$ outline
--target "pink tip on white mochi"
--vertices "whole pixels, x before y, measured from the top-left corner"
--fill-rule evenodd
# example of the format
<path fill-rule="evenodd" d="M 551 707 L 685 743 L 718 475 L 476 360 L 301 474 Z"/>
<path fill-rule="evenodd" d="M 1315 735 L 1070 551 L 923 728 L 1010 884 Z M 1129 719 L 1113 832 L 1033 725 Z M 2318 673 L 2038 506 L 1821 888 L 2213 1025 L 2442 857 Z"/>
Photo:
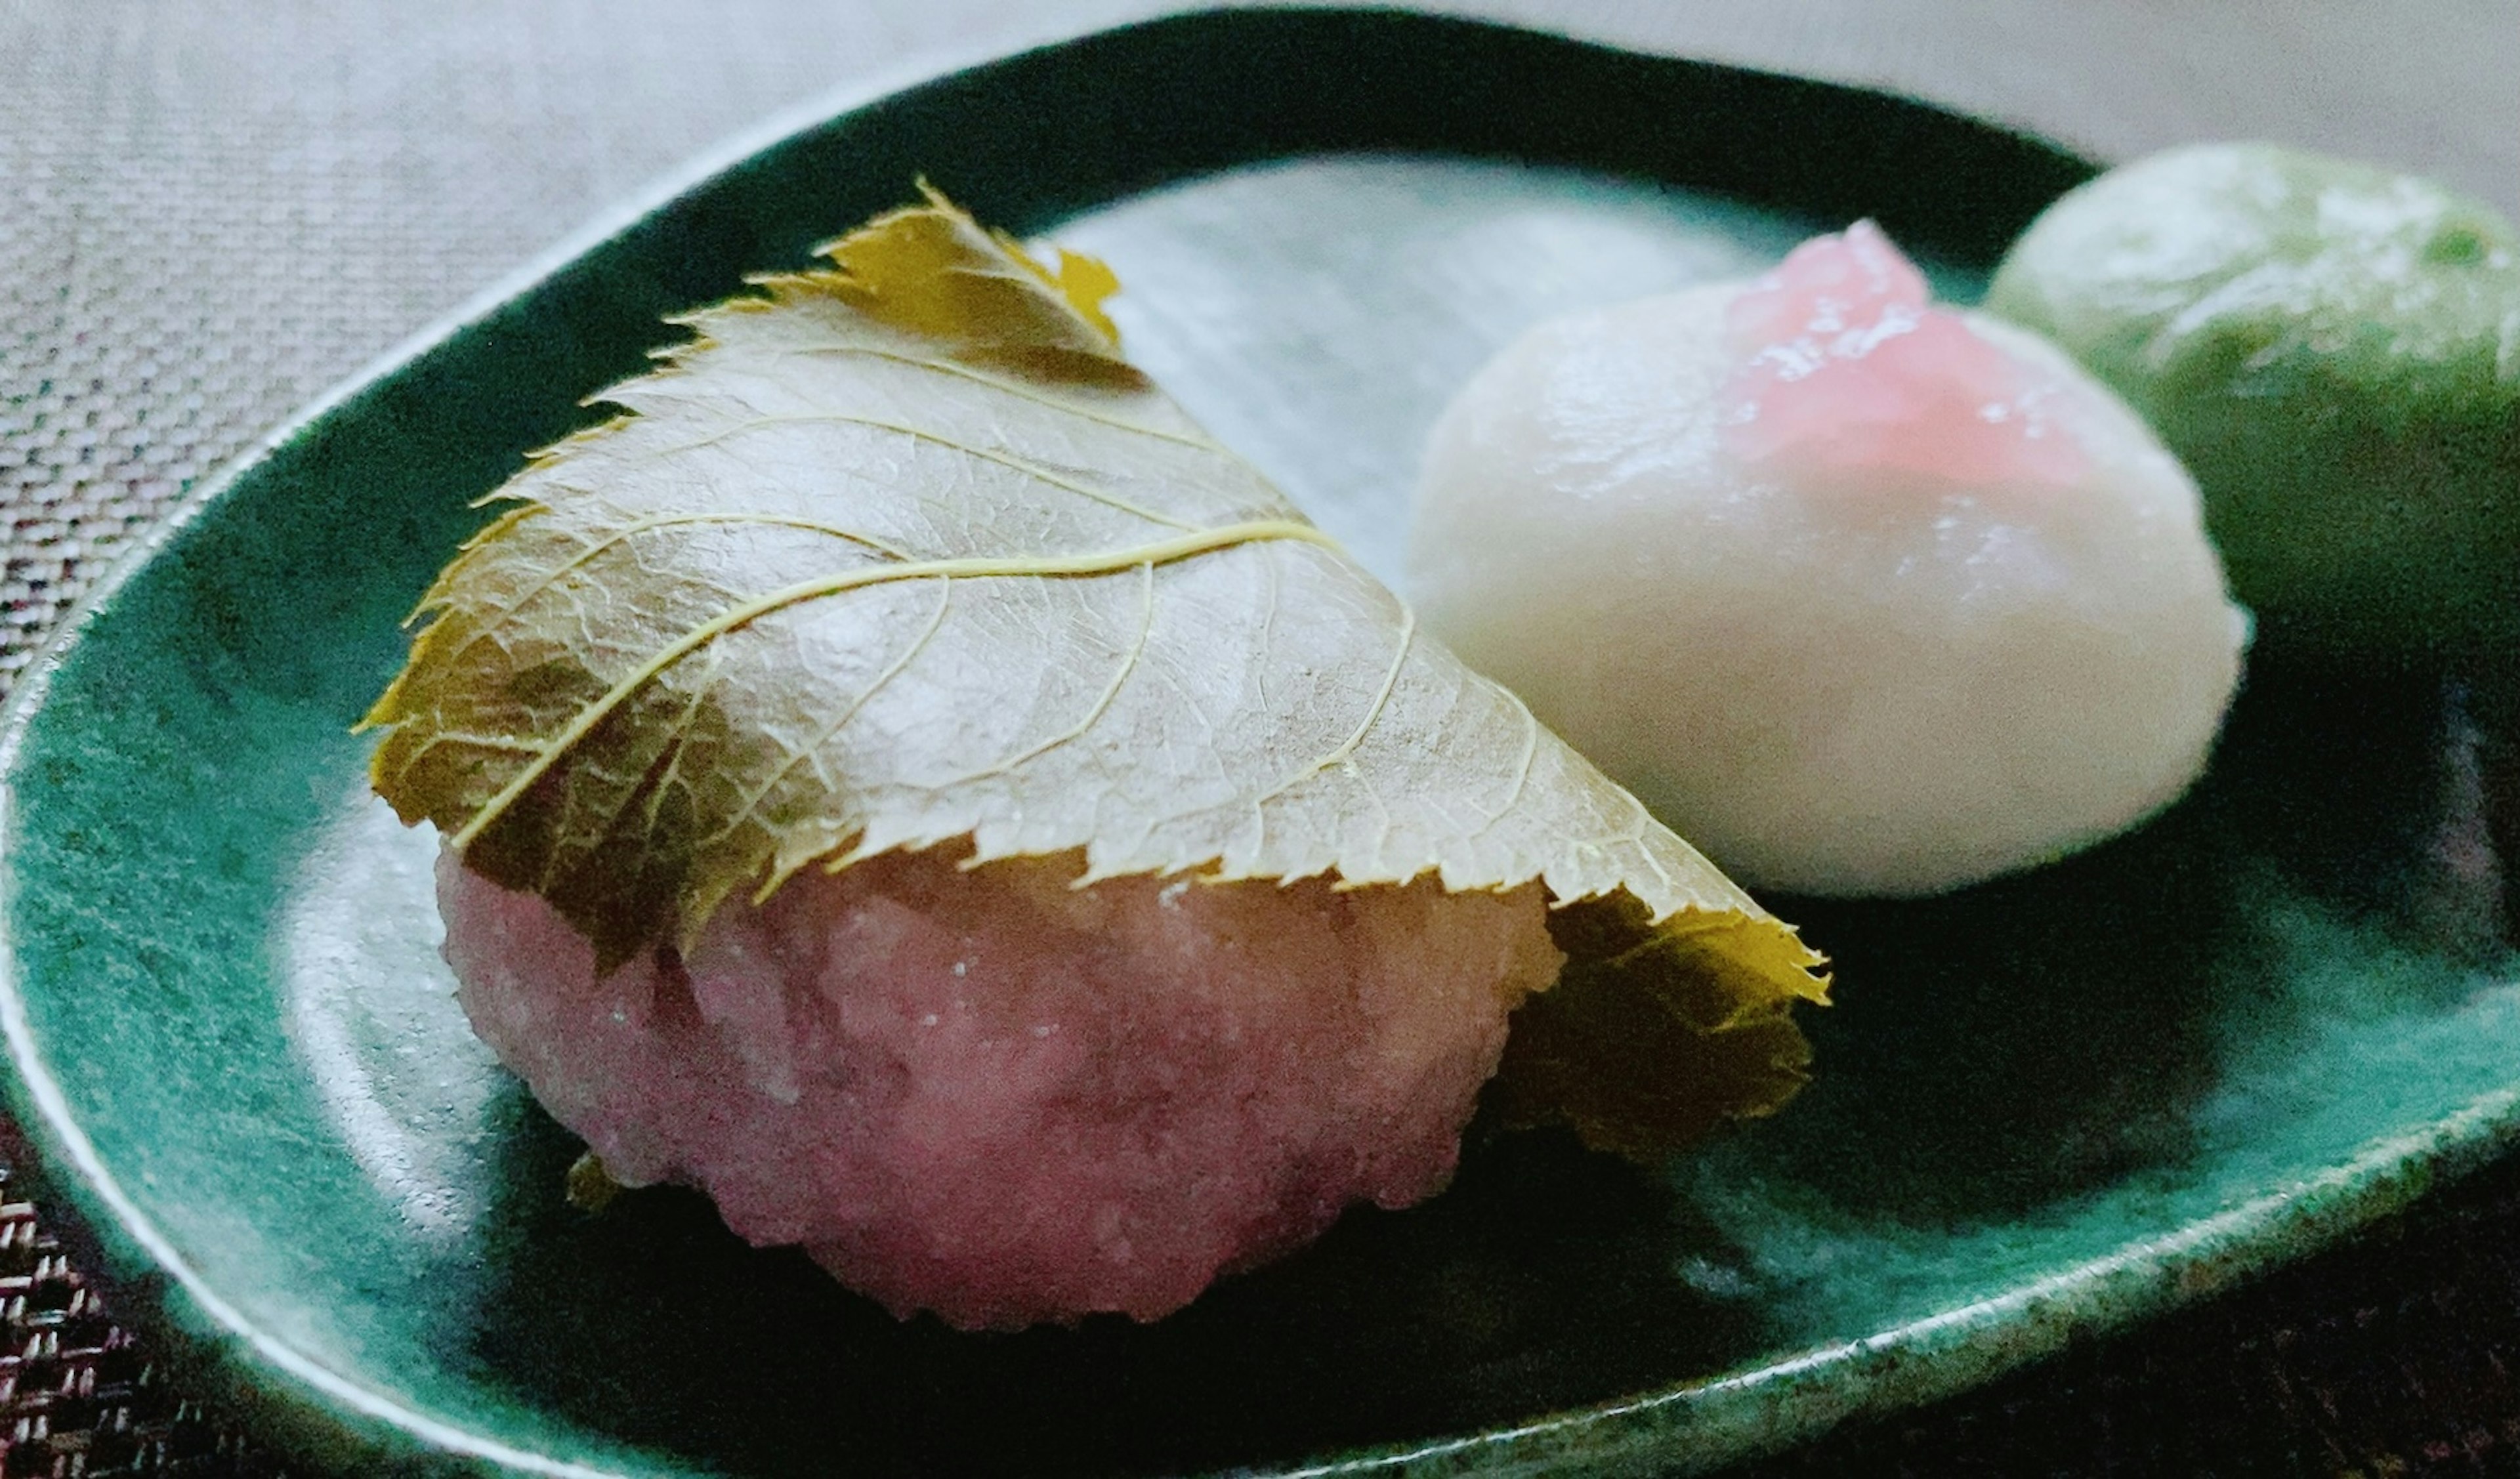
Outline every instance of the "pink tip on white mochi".
<path fill-rule="evenodd" d="M 1782 475 L 1839 482 L 1828 474 L 1857 473 L 1868 490 L 1884 488 L 1884 473 L 1946 488 L 1957 486 L 2067 486 L 2090 475 L 2089 462 L 2074 438 L 2051 426 L 2074 387 L 2036 371 L 1978 334 L 1956 312 L 1932 306 L 1926 279 L 1868 219 L 1840 234 L 1807 241 L 1733 301 L 1725 319 L 1731 345 L 1743 361 L 1725 387 L 1721 426 L 1724 448 L 1743 463 L 1768 464 Z"/>
<path fill-rule="evenodd" d="M 1712 283 L 1537 324 L 1478 372 L 1432 427 L 1411 540 L 1411 593 L 1426 626 L 1473 667 L 1514 689 L 1539 718 L 1750 886 L 1856 896 L 1916 896 L 1958 887 L 2050 861 L 2135 825 L 2180 796 L 2202 770 L 2238 677 L 2249 622 L 2230 603 L 2194 482 L 2135 412 L 2053 344 L 1997 319 L 1934 308 L 1923 278 L 1868 223 L 1799 248 L 1760 283 Z"/>
<path fill-rule="evenodd" d="M 539 896 L 506 890 L 442 858 L 437 888 L 461 1002 L 480 1036 L 624 1184 L 682 1183 L 706 1190 L 733 1231 L 758 1245 L 798 1243 L 844 1281 L 905 1317 L 923 1309 L 965 1328 L 1010 1328 L 1107 1310 L 1149 1321 L 1184 1305 L 1216 1277 L 1301 1246 L 1359 1199 L 1401 1208 L 1445 1186 L 1479 1087 L 1495 1071 L 1513 1006 L 1556 977 L 1542 889 L 1448 894 L 1437 881 L 1341 891 L 1325 880 L 1217 884 L 1125 876 L 1075 889 L 1076 858 L 1012 860 L 964 871 L 949 852 L 877 856 L 832 876 L 809 869 L 760 906 L 727 904 L 685 960 L 660 947 L 599 978 L 590 946 Z"/>

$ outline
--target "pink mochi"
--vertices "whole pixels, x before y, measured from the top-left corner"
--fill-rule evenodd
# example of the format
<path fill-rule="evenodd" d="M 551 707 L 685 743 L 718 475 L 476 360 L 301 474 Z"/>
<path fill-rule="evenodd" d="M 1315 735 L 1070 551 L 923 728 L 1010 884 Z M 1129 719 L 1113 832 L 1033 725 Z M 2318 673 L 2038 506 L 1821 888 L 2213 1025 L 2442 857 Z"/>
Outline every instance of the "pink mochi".
<path fill-rule="evenodd" d="M 947 852 L 874 857 L 833 875 L 808 870 L 760 905 L 728 903 L 686 959 L 660 946 L 599 978 L 591 948 L 545 901 L 487 882 L 446 854 L 437 878 L 448 959 L 473 1028 L 623 1184 L 681 1183 L 707 1192 L 732 1230 L 757 1245 L 792 1243 L 902 1318 L 924 1309 L 963 1328 L 1010 1328 L 1112 1310 L 1148 1322 L 1185 1305 L 1214 1279 L 1306 1244 L 1356 1200 L 1403 1208 L 1446 1185 L 1479 1086 L 1495 1071 L 1513 1006 L 1552 982 L 1563 959 L 1549 941 L 1543 890 L 1449 893 L 1435 880 L 1342 891 L 1327 881 L 1208 883 L 1125 876 L 1079 888 L 1074 856 L 963 867 Z"/>
<path fill-rule="evenodd" d="M 1725 388 L 1724 443 L 1734 457 L 1808 480 L 1851 472 L 1877 489 L 1891 473 L 1945 487 L 2042 484 L 2068 490 L 2091 473 L 2090 458 L 2053 421 L 2076 387 L 2034 370 L 1977 333 L 1959 313 L 1933 306 L 1922 275 L 1868 219 L 1841 234 L 1809 240 L 1732 302 L 1725 320 L 1732 350 L 1744 361 Z"/>

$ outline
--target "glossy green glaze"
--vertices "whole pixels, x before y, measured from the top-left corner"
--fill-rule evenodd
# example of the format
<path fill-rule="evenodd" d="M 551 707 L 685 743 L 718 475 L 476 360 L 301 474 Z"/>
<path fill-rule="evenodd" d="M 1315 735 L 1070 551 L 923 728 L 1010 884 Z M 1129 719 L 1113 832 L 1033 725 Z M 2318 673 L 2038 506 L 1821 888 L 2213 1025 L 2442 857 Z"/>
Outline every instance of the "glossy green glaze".
<path fill-rule="evenodd" d="M 1224 1284 L 1174 1320 L 980 1338 L 892 1320 L 788 1253 L 744 1249 L 689 1194 L 646 1192 L 588 1219 L 559 1201 L 573 1147 L 473 1046 L 449 999 L 426 882 L 432 847 L 364 798 L 353 721 L 400 658 L 399 618 L 523 452 L 586 421 L 579 398 L 638 367 L 663 313 L 722 295 L 932 179 L 988 217 L 1108 254 L 1130 289 L 1115 309 L 1142 362 L 1386 573 L 1422 427 L 1490 348 L 1543 313 L 1754 267 L 1810 228 L 1874 213 L 1963 294 L 2014 230 L 2086 169 L 2038 146 L 1895 100 L 1451 22 L 1373 14 L 1254 13 L 1168 21 L 952 75 L 809 126 L 650 210 L 360 383 L 220 482 L 90 607 L 19 693 L 1 751 L 0 996 L 21 1112 L 133 1309 L 154 1307 L 273 1434 L 345 1467 L 626 1473 L 1148 1472 L 1331 1463 L 1435 1472 L 1567 1465 L 1697 1469 L 1951 1390 L 2310 1249 L 2496 1149 L 2513 1129 L 2520 1023 L 2484 776 L 2496 750 L 2436 677 L 2258 670 L 2206 785 L 2149 829 L 2061 867 L 1929 904 L 1781 905 L 1839 959 L 1841 1007 L 1810 1018 L 1822 1077 L 1791 1111 L 1651 1174 L 1546 1135 L 1475 1136 L 1457 1187 L 1413 1212 L 1353 1214 L 1313 1250 Z"/>

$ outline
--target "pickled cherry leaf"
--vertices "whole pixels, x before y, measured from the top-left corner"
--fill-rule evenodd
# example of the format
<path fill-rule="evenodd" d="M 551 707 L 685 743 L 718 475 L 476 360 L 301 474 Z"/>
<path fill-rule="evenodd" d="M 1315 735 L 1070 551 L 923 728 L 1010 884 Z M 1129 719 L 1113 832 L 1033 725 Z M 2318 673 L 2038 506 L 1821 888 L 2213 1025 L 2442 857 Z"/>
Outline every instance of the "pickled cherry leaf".
<path fill-rule="evenodd" d="M 1518 1118 L 1570 1117 L 1595 1143 L 1643 1150 L 1691 1135 L 1717 1113 L 1764 1113 L 1792 1094 L 1807 1056 L 1787 1006 L 1823 997 L 1818 955 L 1497 688 L 1418 630 L 1411 611 L 1123 359 L 1099 303 L 1117 284 L 1098 261 L 1067 255 L 1055 272 L 935 196 L 825 247 L 835 268 L 757 279 L 760 291 L 680 318 L 696 336 L 602 398 L 629 413 L 546 450 L 497 495 L 517 506 L 466 545 L 424 599 L 409 663 L 374 707 L 373 783 L 406 822 L 431 821 L 487 878 L 540 894 L 593 942 L 605 970 L 658 941 L 686 946 L 729 896 L 765 897 L 799 869 L 967 840 L 972 861 L 1080 851 L 1084 877 L 1179 873 L 1216 881 L 1335 875 L 1346 886 L 1399 884 L 1433 871 L 1450 890 L 1547 885 L 1568 983 L 1516 1017 L 1534 1052 L 1508 1051 Z M 1675 1073 L 1672 1034 L 1722 1063 L 1718 1073 Z M 1653 1018 L 1654 1030 L 1604 1030 L 1611 1010 Z"/>

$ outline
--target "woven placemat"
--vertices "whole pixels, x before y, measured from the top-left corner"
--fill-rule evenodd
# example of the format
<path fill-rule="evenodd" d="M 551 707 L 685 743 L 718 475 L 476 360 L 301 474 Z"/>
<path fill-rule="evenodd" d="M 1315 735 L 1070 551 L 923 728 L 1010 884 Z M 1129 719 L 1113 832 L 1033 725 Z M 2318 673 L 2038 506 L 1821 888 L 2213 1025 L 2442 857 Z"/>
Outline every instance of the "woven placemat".
<path fill-rule="evenodd" d="M 1052 25 L 1070 29 L 1154 11 L 1142 0 L 1037 6 L 1011 0 L 551 0 L 544 2 L 0 0 L 0 502 L 8 520 L 0 586 L 0 692 L 134 532 L 300 405 L 680 158 L 764 114 L 937 47 L 970 54 Z M 2520 1473 L 2520 1402 L 2504 1367 L 2520 1341 L 2520 1170 L 2500 1168 L 2338 1252 L 2129 1337 L 2080 1349 L 1953 1405 L 1832 1439 L 1744 1474 Z M 1477 10 L 1638 44 L 1907 87 L 2112 154 L 2234 132 L 2324 145 L 2444 174 L 2510 207 L 2520 202 L 2520 90 L 2509 88 L 2520 2 L 2452 0 L 2411 9 L 2257 0 L 2187 9 L 2048 0 L 1788 0 L 1758 6 L 1498 0 Z M 48 1231 L 44 1207 L 14 1193 L 0 1172 L 0 1475 L 267 1474 L 248 1433 L 193 1404 L 151 1350 L 120 1326 Z M 0 1124 L 0 1165 L 23 1163 L 23 1146 Z"/>

